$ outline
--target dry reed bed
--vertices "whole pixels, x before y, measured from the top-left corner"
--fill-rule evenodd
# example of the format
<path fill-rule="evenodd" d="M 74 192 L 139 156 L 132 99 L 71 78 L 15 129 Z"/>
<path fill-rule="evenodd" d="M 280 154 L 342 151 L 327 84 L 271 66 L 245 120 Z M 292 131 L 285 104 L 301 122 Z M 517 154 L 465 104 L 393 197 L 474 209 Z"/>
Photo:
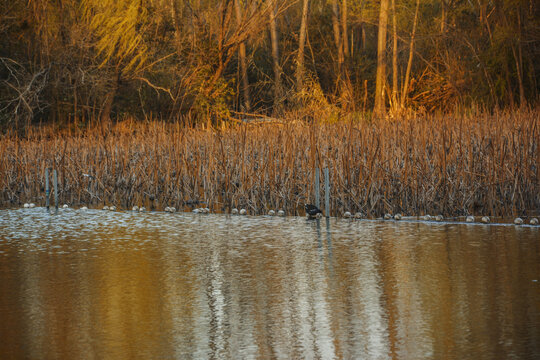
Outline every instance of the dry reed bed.
<path fill-rule="evenodd" d="M 499 216 L 538 214 L 540 207 L 539 182 L 539 111 L 531 110 L 522 112 L 420 118 L 412 120 L 367 122 L 362 121 L 327 124 L 294 122 L 270 125 L 240 125 L 220 131 L 201 130 L 155 121 L 140 123 L 125 121 L 115 125 L 111 132 L 95 129 L 80 135 L 51 135 L 51 129 L 37 129 L 24 140 L 5 135 L 0 145 L 0 197 L 3 207 L 15 206 L 25 202 L 44 204 L 45 167 L 56 167 L 59 172 L 60 201 L 75 206 L 113 204 L 120 208 L 128 209 L 135 205 L 158 210 L 170 205 L 185 210 L 205 204 L 217 212 L 243 207 L 253 214 L 265 213 L 270 209 L 283 209 L 289 214 L 303 214 L 302 204 L 314 201 L 313 186 L 315 168 L 328 166 L 330 170 L 332 215 L 360 211 L 372 217 L 388 212 L 413 215 L 442 214 L 449 216 L 476 214 Z"/>

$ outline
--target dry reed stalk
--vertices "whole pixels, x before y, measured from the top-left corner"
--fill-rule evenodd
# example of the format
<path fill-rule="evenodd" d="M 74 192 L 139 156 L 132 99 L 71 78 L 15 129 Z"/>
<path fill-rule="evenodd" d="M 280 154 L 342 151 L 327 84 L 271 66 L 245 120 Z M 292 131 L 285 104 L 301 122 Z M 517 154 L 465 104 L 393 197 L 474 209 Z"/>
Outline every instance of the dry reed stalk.
<path fill-rule="evenodd" d="M 381 122 L 351 121 L 336 124 L 291 122 L 278 125 L 240 125 L 217 131 L 183 127 L 156 121 L 137 123 L 130 120 L 116 124 L 108 134 L 101 127 L 87 130 L 84 134 L 54 134 L 54 128 L 43 127 L 30 132 L 26 140 L 6 134 L 0 143 L 0 200 L 5 208 L 31 201 L 43 204 L 44 171 L 47 166 L 60 169 L 61 200 L 75 205 L 84 204 L 98 206 L 109 203 L 125 209 L 135 205 L 159 209 L 169 205 L 184 210 L 205 205 L 216 211 L 227 211 L 234 207 L 245 207 L 252 213 L 264 214 L 269 209 L 283 208 L 288 214 L 303 213 L 302 203 L 314 201 L 313 182 L 315 168 L 328 166 L 331 170 L 332 214 L 361 211 L 377 217 L 386 212 L 400 212 L 408 214 L 443 213 L 446 217 L 472 213 L 507 216 L 540 211 L 539 178 L 538 109 L 516 113 L 475 114 L 457 117 L 453 115 Z M 89 173 L 93 178 L 82 176 Z"/>

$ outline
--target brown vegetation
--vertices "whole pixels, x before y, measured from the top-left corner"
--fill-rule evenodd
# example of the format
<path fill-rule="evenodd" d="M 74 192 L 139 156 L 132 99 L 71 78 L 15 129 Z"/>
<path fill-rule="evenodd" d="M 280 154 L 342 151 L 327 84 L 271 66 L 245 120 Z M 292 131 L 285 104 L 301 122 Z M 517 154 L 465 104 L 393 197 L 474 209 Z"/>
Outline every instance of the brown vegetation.
<path fill-rule="evenodd" d="M 266 213 L 268 209 L 284 209 L 289 215 L 303 213 L 303 204 L 313 201 L 314 168 L 328 166 L 330 170 L 332 214 L 361 211 L 372 217 L 388 212 L 416 215 L 441 213 L 447 216 L 470 214 L 503 215 L 519 215 L 540 210 L 539 127 L 539 110 L 491 114 L 472 113 L 461 116 L 434 116 L 396 121 L 373 121 L 366 119 L 352 119 L 332 124 L 297 121 L 240 124 L 218 130 L 191 128 L 159 121 L 136 122 L 131 120 L 120 122 L 107 129 L 101 127 L 77 133 L 59 135 L 50 127 L 33 129 L 27 138 L 5 135 L 0 144 L 0 200 L 5 208 L 32 201 L 44 206 L 44 176 L 47 166 L 59 170 L 60 201 L 75 205 L 101 206 L 109 203 L 125 209 L 137 204 L 158 210 L 170 205 L 184 210 L 203 202 L 215 212 L 228 211 L 233 207 L 245 207 L 252 214 Z"/>

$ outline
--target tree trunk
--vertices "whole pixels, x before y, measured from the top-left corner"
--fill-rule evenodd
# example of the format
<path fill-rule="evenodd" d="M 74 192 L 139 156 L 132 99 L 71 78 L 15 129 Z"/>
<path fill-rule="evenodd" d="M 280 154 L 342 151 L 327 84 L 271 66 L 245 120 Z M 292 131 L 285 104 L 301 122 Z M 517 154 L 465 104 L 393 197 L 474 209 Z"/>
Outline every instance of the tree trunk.
<path fill-rule="evenodd" d="M 393 42 L 392 65 L 392 106 L 397 108 L 398 90 L 398 48 L 397 27 L 395 1 L 396 0 L 392 0 L 393 29 Z"/>
<path fill-rule="evenodd" d="M 339 11 L 338 0 L 332 0 L 332 20 L 335 45 L 338 52 L 338 73 L 341 78 L 341 71 L 343 63 L 343 48 L 341 38 L 340 30 Z"/>
<path fill-rule="evenodd" d="M 277 26 L 276 22 L 277 10 L 276 0 L 271 0 L 270 23 L 270 32 L 274 75 L 274 112 L 278 106 L 279 107 L 280 100 L 282 95 L 281 80 L 281 68 L 279 62 L 279 38 Z"/>
<path fill-rule="evenodd" d="M 408 89 L 411 69 L 412 67 L 412 63 L 414 52 L 414 42 L 417 23 L 419 7 L 419 0 L 417 0 L 412 32 L 411 37 L 409 49 L 409 54 L 406 72 L 402 91 L 401 98 L 401 107 L 403 108 L 405 105 L 405 101 L 407 97 L 408 93 Z"/>
<path fill-rule="evenodd" d="M 239 44 L 238 52 L 240 63 L 240 73 L 245 111 L 250 113 L 251 109 L 251 104 L 249 87 L 249 83 L 247 73 L 246 47 L 245 42 Z M 243 11 L 242 6 L 240 2 L 242 0 L 235 0 L 235 8 L 236 12 L 237 22 L 239 26 L 242 24 Z"/>
<path fill-rule="evenodd" d="M 113 84 L 111 88 L 107 94 L 102 109 L 100 116 L 100 120 L 102 124 L 110 122 L 110 117 L 115 98 L 117 93 L 120 81 L 120 72 L 118 72 L 116 76 Z"/>
<path fill-rule="evenodd" d="M 297 91 L 301 91 L 303 89 L 304 71 L 304 51 L 307 32 L 307 27 L 309 4 L 309 0 L 303 0 L 302 16 L 301 21 L 300 33 L 299 38 L 299 44 L 297 60 L 296 79 L 296 83 Z"/>
<path fill-rule="evenodd" d="M 176 0 L 170 0 L 171 12 L 172 17 L 173 21 L 173 25 L 175 30 L 175 39 L 177 43 L 177 50 L 180 54 L 180 50 L 181 28 L 181 10 L 178 8 Z"/>
<path fill-rule="evenodd" d="M 386 80 L 386 42 L 389 0 L 381 0 L 379 19 L 378 34 L 377 60 L 376 83 L 374 114 L 381 117 L 385 115 L 385 94 L 384 96 Z"/>
<path fill-rule="evenodd" d="M 342 33 L 343 45 L 344 57 L 346 60 L 349 56 L 349 52 L 348 33 L 348 7 L 347 0 L 342 0 Z"/>

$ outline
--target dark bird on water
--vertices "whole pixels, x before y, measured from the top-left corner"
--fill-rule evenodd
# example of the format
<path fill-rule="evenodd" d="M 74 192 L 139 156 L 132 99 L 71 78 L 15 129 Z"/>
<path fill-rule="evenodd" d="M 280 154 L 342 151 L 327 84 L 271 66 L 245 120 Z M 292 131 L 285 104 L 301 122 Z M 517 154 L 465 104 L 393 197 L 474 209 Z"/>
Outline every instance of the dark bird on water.
<path fill-rule="evenodd" d="M 322 211 L 317 207 L 311 204 L 305 204 L 305 206 L 306 216 L 310 219 L 312 219 L 322 217 Z"/>

